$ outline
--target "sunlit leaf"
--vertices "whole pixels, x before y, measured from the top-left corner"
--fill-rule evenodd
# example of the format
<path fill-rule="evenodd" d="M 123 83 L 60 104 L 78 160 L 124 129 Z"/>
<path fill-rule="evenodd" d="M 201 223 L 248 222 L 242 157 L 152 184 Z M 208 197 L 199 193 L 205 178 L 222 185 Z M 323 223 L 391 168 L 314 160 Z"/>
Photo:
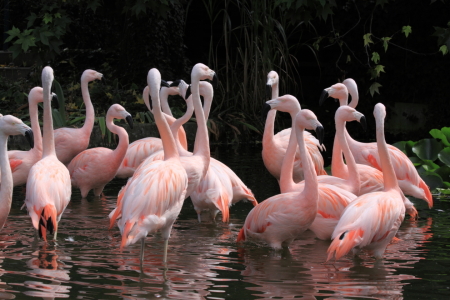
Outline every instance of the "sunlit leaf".
<path fill-rule="evenodd" d="M 437 159 L 438 157 L 439 152 L 444 148 L 444 146 L 441 142 L 434 139 L 423 139 L 419 141 L 412 147 L 412 150 L 420 159 L 425 160 L 429 160 L 433 161 Z"/>
<path fill-rule="evenodd" d="M 438 129 L 433 129 L 429 132 L 432 137 L 436 139 L 440 139 L 445 146 L 450 146 L 449 139 L 447 135 L 444 133 L 446 132 Z"/>
<path fill-rule="evenodd" d="M 49 13 L 45 13 L 44 17 L 43 18 L 44 23 L 47 24 L 52 22 L 53 18 L 51 14 Z"/>
<path fill-rule="evenodd" d="M 378 93 L 379 95 L 379 87 L 382 87 L 382 85 L 377 82 L 375 82 L 370 86 L 369 90 L 372 97 L 373 97 L 375 93 Z"/>
<path fill-rule="evenodd" d="M 374 42 L 371 39 L 371 33 L 368 33 L 364 35 L 363 38 L 364 42 L 364 46 L 366 46 Z"/>
<path fill-rule="evenodd" d="M 443 55 L 446 55 L 448 53 L 448 49 L 446 45 L 441 45 L 441 47 L 439 49 L 440 53 L 441 51 Z"/>
<path fill-rule="evenodd" d="M 376 64 L 378 64 L 379 60 L 380 62 L 380 57 L 378 53 L 379 52 L 374 52 L 373 51 L 371 60 Z"/>
<path fill-rule="evenodd" d="M 392 39 L 389 37 L 384 37 L 380 39 L 383 41 L 383 45 L 385 52 L 387 52 L 389 41 Z"/>
<path fill-rule="evenodd" d="M 379 77 L 381 72 L 385 72 L 384 70 L 384 66 L 382 65 L 376 65 L 374 68 L 375 73 L 376 71 L 376 76 Z"/>

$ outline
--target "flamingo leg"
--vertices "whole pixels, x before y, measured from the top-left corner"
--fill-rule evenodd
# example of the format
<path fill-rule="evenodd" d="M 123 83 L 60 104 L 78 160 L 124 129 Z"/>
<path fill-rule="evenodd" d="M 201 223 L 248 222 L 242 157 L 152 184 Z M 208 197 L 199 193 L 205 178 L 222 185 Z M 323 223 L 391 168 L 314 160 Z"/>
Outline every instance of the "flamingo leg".
<path fill-rule="evenodd" d="M 57 230 L 55 230 L 54 237 L 55 242 L 57 238 Z"/>
<path fill-rule="evenodd" d="M 169 238 L 165 239 L 164 244 L 164 249 L 163 262 L 166 266 L 167 262 L 167 255 L 168 243 L 168 239 Z"/>
<path fill-rule="evenodd" d="M 142 238 L 141 241 L 140 259 L 141 269 L 142 267 L 144 256 L 145 242 L 145 238 Z"/>

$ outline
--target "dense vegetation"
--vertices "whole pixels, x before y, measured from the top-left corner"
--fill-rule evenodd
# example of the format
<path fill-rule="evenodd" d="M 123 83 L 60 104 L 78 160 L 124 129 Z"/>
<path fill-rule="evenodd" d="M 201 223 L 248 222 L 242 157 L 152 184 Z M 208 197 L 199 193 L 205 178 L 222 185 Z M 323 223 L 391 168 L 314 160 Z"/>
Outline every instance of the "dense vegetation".
<path fill-rule="evenodd" d="M 21 117 L 26 116 L 26 93 L 33 86 L 39 84 L 39 74 L 43 65 L 50 64 L 55 70 L 55 74 L 65 96 L 66 119 L 76 125 L 83 107 L 79 85 L 80 74 L 88 67 L 104 73 L 107 84 L 91 83 L 91 94 L 98 115 L 104 115 L 110 104 L 120 102 L 143 122 L 149 119 L 139 112 L 145 111 L 140 95 L 145 83 L 145 75 L 152 66 L 158 68 L 166 80 L 182 78 L 188 81 L 191 67 L 198 62 L 203 62 L 218 72 L 221 83 L 215 94 L 215 101 L 209 125 L 214 137 L 223 142 L 232 142 L 242 138 L 259 141 L 263 126 L 260 117 L 260 108 L 266 99 L 265 88 L 266 74 L 273 69 L 280 74 L 282 94 L 289 93 L 298 97 L 303 107 L 312 108 L 326 126 L 333 128 L 332 117 L 335 106 L 330 100 L 324 108 L 318 108 L 318 98 L 322 89 L 347 77 L 355 78 L 359 86 L 361 100 L 358 109 L 370 117 L 375 102 L 382 102 L 387 105 L 399 102 L 427 104 L 426 126 L 413 134 L 425 137 L 431 128 L 440 128 L 447 125 L 443 114 L 434 108 L 446 105 L 448 93 L 443 79 L 449 67 L 450 27 L 448 16 L 442 12 L 450 9 L 448 1 L 420 1 L 413 5 L 407 0 L 348 1 L 328 0 L 269 0 L 255 1 L 235 0 L 213 1 L 159 0 L 155 1 L 143 0 L 110 1 L 92 0 L 38 1 L 19 0 L 6 2 L 2 10 L 2 20 L 6 29 L 4 48 L 19 56 L 23 51 L 39 54 L 33 64 L 34 72 L 26 80 L 15 82 L 0 80 L 0 108 L 3 113 L 13 113 Z M 289 125 L 290 120 L 281 114 L 278 123 L 279 128 Z M 179 114 L 185 107 L 175 98 L 172 102 Z M 393 115 L 405 113 L 391 110 Z M 407 116 L 414 123 L 415 115 Z M 390 138 L 410 139 L 408 136 Z M 15 63 L 22 64 L 18 58 Z"/>

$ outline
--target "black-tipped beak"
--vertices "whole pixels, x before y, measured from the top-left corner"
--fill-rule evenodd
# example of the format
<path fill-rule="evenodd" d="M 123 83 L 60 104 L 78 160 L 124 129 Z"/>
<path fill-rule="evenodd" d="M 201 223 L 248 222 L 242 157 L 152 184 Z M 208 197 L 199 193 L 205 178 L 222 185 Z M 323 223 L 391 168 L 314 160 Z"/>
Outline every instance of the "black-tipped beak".
<path fill-rule="evenodd" d="M 271 98 L 272 96 L 272 86 L 268 84 L 266 86 L 266 96 L 268 100 L 269 98 L 269 100 L 273 98 Z"/>
<path fill-rule="evenodd" d="M 128 115 L 125 119 L 126 121 L 129 125 L 132 130 L 133 128 L 133 120 L 131 115 Z"/>
<path fill-rule="evenodd" d="M 329 96 L 328 92 L 324 89 L 322 92 L 321 97 L 320 95 L 319 105 L 322 105 Z"/>
<path fill-rule="evenodd" d="M 25 136 L 30 145 L 31 148 L 34 148 L 34 136 L 32 130 L 30 129 L 25 132 Z"/>
<path fill-rule="evenodd" d="M 178 79 L 178 80 L 173 81 L 170 85 L 170 87 L 178 87 L 181 81 L 181 80 Z"/>
<path fill-rule="evenodd" d="M 363 128 L 364 132 L 367 132 L 367 124 L 365 116 L 362 116 L 359 121 L 361 125 Z"/>
<path fill-rule="evenodd" d="M 166 81 L 162 80 L 161 81 L 161 87 L 164 87 L 162 86 L 169 88 L 170 86 Z"/>
<path fill-rule="evenodd" d="M 315 130 L 317 137 L 319 141 L 319 145 L 322 145 L 323 144 L 324 134 L 324 130 L 323 126 L 317 126 Z"/>
<path fill-rule="evenodd" d="M 185 96 L 185 100 L 188 99 L 191 94 L 191 85 L 189 85 L 186 91 Z"/>
<path fill-rule="evenodd" d="M 149 92 L 149 102 L 150 110 L 153 111 L 153 108 L 151 95 Z"/>
<path fill-rule="evenodd" d="M 219 81 L 218 76 L 215 72 L 213 78 L 212 82 L 213 88 L 217 88 L 218 84 Z"/>
<path fill-rule="evenodd" d="M 265 123 L 267 116 L 268 112 L 271 110 L 271 106 L 268 104 L 266 103 L 265 102 L 261 112 L 261 120 L 264 124 Z"/>
<path fill-rule="evenodd" d="M 59 109 L 59 103 L 58 98 L 56 94 L 53 94 L 52 96 L 52 100 L 53 106 L 57 109 Z"/>

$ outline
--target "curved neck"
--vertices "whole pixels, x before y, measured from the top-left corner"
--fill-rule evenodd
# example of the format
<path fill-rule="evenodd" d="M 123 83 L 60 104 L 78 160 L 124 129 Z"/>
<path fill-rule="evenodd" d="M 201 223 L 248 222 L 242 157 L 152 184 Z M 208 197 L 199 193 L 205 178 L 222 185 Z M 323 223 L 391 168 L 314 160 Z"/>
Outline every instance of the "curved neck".
<path fill-rule="evenodd" d="M 7 153 L 7 142 L 8 136 L 0 132 L 0 164 L 1 176 L 0 199 L 0 230 L 6 221 L 8 215 L 11 207 L 12 195 L 13 186 L 13 182 L 11 170 Z"/>
<path fill-rule="evenodd" d="M 154 116 L 155 120 L 163 145 L 164 156 L 164 160 L 167 160 L 171 158 L 179 158 L 179 154 L 176 148 L 175 140 L 171 132 L 168 124 L 161 110 L 160 100 L 159 97 L 159 93 L 154 93 L 156 97 L 152 96 L 152 100 L 151 98 L 153 108 L 152 112 Z"/>
<path fill-rule="evenodd" d="M 92 104 L 89 92 L 89 90 L 88 86 L 89 82 L 88 80 L 83 78 L 81 84 L 81 88 L 82 96 L 85 106 L 86 112 L 86 116 L 84 124 L 82 128 L 86 133 L 90 135 L 92 131 L 94 124 L 95 115 L 94 108 Z"/>
<path fill-rule="evenodd" d="M 169 92 L 169 88 L 163 87 L 160 91 L 160 100 L 161 106 L 163 113 L 164 113 L 170 116 L 174 116 L 173 115 L 169 106 L 168 101 Z"/>
<path fill-rule="evenodd" d="M 106 121 L 106 125 L 109 130 L 113 133 L 118 135 L 119 141 L 118 145 L 117 145 L 116 149 L 113 150 L 114 156 L 117 160 L 116 162 L 121 163 L 125 155 L 128 148 L 129 142 L 128 134 L 126 130 L 122 127 L 114 124 L 114 118 L 110 116 L 107 115 Z"/>
<path fill-rule="evenodd" d="M 42 83 L 43 87 L 43 100 L 44 104 L 43 111 L 43 157 L 50 155 L 55 155 L 56 157 L 54 138 L 53 124 L 50 99 L 51 96 L 50 93 L 52 82 L 48 80 Z"/>
<path fill-rule="evenodd" d="M 195 78 L 191 82 L 191 89 L 194 108 L 197 124 L 197 130 L 196 134 L 193 154 L 202 156 L 208 159 L 210 158 L 209 139 L 208 132 L 206 124 L 206 120 L 204 115 L 199 92 L 199 80 Z M 209 165 L 209 160 L 206 167 L 206 170 Z"/>
<path fill-rule="evenodd" d="M 346 121 L 336 120 L 336 135 L 338 138 L 339 144 L 344 155 L 347 164 L 349 177 L 347 179 L 350 184 L 352 188 L 351 192 L 356 195 L 360 195 L 360 179 L 359 172 L 357 167 L 356 162 L 349 148 L 345 135 L 345 129 Z M 341 158 L 342 161 L 342 155 Z"/>
<path fill-rule="evenodd" d="M 297 147 L 297 139 L 295 131 L 295 127 L 293 125 L 291 132 L 288 146 L 285 155 L 283 159 L 280 175 L 280 179 L 279 184 L 281 193 L 292 191 L 295 185 L 293 178 L 293 169 L 295 154 Z"/>
<path fill-rule="evenodd" d="M 42 152 L 42 137 L 41 130 L 39 122 L 38 109 L 38 103 L 34 101 L 29 101 L 29 107 L 30 119 L 31 127 L 33 132 L 34 140 L 34 148 L 32 149 L 35 149 L 40 152 Z"/>
<path fill-rule="evenodd" d="M 313 163 L 310 155 L 306 148 L 304 140 L 304 128 L 300 128 L 296 127 L 295 133 L 297 137 L 297 141 L 299 148 L 302 164 L 304 176 L 304 183 L 305 187 L 302 193 L 307 198 L 315 201 L 315 205 L 318 206 L 318 184 L 317 175 L 315 171 Z"/>
<path fill-rule="evenodd" d="M 384 189 L 385 191 L 398 188 L 398 183 L 396 175 L 390 159 L 388 148 L 385 140 L 384 129 L 384 118 L 378 117 L 376 120 L 376 135 L 378 152 L 379 154 L 384 181 Z"/>
<path fill-rule="evenodd" d="M 341 178 L 348 178 L 348 170 L 347 166 L 344 162 L 342 154 L 342 151 L 339 142 L 338 137 L 335 135 L 332 153 L 331 170 L 332 176 L 338 177 Z"/>
<path fill-rule="evenodd" d="M 274 126 L 276 115 L 276 111 L 275 109 L 271 109 L 268 113 L 266 119 L 264 131 L 263 136 L 263 143 L 268 143 L 273 142 L 274 132 Z M 272 93 L 271 95 L 272 99 L 278 98 L 279 94 L 279 87 L 278 83 L 276 83 L 272 85 Z"/>
<path fill-rule="evenodd" d="M 185 132 L 182 126 L 184 124 L 192 117 L 194 110 L 194 108 L 191 101 L 187 101 L 187 109 L 184 115 L 178 119 L 175 120 L 170 126 L 170 127 L 172 134 L 175 138 L 178 150 L 180 154 L 184 153 L 187 149 L 187 145 L 186 136 Z M 185 141 L 186 145 L 184 145 L 183 140 L 184 137 L 184 143 Z M 184 136 L 182 135 L 184 132 Z"/>

